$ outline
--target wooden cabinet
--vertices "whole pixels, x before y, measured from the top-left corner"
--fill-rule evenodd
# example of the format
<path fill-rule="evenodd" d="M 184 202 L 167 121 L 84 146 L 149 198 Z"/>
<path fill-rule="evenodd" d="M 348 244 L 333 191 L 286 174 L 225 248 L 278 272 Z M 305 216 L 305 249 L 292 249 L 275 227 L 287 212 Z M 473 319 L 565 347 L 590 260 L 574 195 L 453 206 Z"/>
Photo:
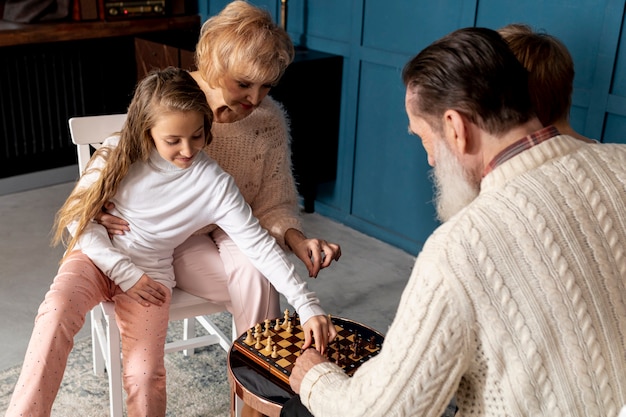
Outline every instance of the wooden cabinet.
<path fill-rule="evenodd" d="M 174 66 L 189 70 L 195 70 L 195 62 L 194 53 L 198 35 L 195 31 L 185 31 L 187 32 L 150 34 L 139 36 L 135 38 L 135 43 L 137 74 L 137 79 L 141 79 L 151 70 L 155 68 L 164 68 L 168 66 Z"/>
<path fill-rule="evenodd" d="M 343 57 L 313 50 L 297 50 L 295 60 L 287 69 L 279 84 L 270 91 L 270 95 L 283 104 L 290 118 L 292 142 L 292 162 L 299 193 L 303 199 L 305 212 L 313 212 L 318 184 L 336 179 L 341 99 Z"/>

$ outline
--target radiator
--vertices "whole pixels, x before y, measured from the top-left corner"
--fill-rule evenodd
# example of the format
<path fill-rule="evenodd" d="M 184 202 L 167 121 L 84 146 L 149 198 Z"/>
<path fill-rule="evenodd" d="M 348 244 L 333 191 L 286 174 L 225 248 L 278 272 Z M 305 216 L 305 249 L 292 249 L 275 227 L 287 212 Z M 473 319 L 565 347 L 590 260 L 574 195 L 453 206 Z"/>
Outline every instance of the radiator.
<path fill-rule="evenodd" d="M 57 47 L 53 52 L 40 47 L 22 48 L 5 48 L 0 54 L 0 113 L 3 117 L 0 121 L 0 138 L 2 142 L 2 151 L 1 178 L 75 163 L 74 147 L 69 138 L 67 123 L 69 116 L 84 112 L 84 96 L 81 85 L 80 70 L 80 51 Z"/>
<path fill-rule="evenodd" d="M 76 152 L 69 135 L 68 118 L 75 116 L 121 112 L 126 110 L 135 80 L 135 67 L 131 65 L 119 65 L 120 62 L 134 62 L 132 42 L 122 39 L 107 41 L 106 46 L 100 41 L 61 42 L 0 48 L 0 141 L 2 148 L 0 155 L 0 178 L 76 164 Z"/>

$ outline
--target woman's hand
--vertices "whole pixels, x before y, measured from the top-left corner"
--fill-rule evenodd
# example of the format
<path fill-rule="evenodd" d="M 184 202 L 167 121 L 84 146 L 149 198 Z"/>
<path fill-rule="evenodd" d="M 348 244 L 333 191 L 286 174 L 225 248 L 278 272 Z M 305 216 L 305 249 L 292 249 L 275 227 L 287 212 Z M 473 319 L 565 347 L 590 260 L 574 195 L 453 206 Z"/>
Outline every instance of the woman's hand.
<path fill-rule="evenodd" d="M 150 307 L 152 305 L 161 306 L 165 300 L 167 288 L 161 284 L 151 279 L 148 275 L 144 274 L 136 284 L 128 290 L 126 292 L 131 298 L 146 307 Z"/>
<path fill-rule="evenodd" d="M 329 342 L 333 340 L 337 335 L 335 327 L 329 317 L 322 315 L 315 315 L 308 320 L 302 325 L 305 339 L 301 350 L 305 350 L 311 346 L 314 341 L 315 343 L 315 349 L 323 354 L 325 351 Z"/>
<path fill-rule="evenodd" d="M 123 219 L 107 213 L 109 211 L 113 210 L 115 207 L 114 203 L 108 201 L 104 206 L 102 211 L 97 215 L 94 220 L 99 224 L 103 225 L 106 229 L 109 236 L 111 238 L 115 235 L 123 235 L 125 232 L 130 230 L 128 222 Z"/>
<path fill-rule="evenodd" d="M 330 266 L 333 260 L 338 261 L 341 256 L 341 249 L 339 245 L 334 243 L 328 242 L 322 239 L 312 238 L 306 238 L 303 233 L 295 229 L 288 229 L 285 235 L 285 241 L 294 254 L 304 263 L 308 271 L 310 277 L 317 277 L 320 270 Z"/>

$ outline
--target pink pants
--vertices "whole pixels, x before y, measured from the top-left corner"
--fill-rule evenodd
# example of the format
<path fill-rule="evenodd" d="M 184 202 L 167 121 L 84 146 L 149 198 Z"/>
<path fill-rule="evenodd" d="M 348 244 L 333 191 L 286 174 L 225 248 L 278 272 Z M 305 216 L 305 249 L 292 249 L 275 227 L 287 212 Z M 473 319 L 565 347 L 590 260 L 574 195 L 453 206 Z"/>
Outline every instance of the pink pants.
<path fill-rule="evenodd" d="M 170 296 L 161 307 L 153 306 L 145 307 L 130 298 L 92 263 L 90 259 L 79 251 L 71 253 L 61 266 L 38 312 L 20 376 L 16 385 L 6 416 L 49 416 L 63 376 L 68 356 L 73 346 L 73 338 L 83 325 L 85 316 L 95 305 L 104 300 L 115 302 L 116 319 L 120 329 L 123 357 L 123 382 L 127 395 L 127 406 L 128 416 L 164 416 L 166 408 L 165 370 L 164 363 L 164 347 L 168 323 Z"/>
<path fill-rule="evenodd" d="M 174 267 L 177 287 L 198 296 L 226 306 L 227 310 L 233 314 L 238 334 L 242 334 L 249 328 L 267 319 L 281 316 L 278 293 L 267 279 L 254 267 L 246 256 L 239 250 L 231 239 L 220 228 L 208 235 L 194 235 L 176 249 L 174 255 Z"/>

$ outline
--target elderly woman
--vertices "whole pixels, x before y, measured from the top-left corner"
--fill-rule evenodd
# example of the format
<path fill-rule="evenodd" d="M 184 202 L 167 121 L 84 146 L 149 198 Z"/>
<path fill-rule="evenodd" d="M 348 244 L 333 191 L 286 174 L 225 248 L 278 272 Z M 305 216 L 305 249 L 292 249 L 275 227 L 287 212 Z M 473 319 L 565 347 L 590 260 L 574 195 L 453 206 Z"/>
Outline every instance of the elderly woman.
<path fill-rule="evenodd" d="M 204 23 L 196 49 L 197 71 L 190 73 L 204 91 L 214 114 L 213 139 L 205 151 L 227 172 L 231 174 L 254 215 L 284 249 L 291 250 L 305 265 L 311 277 L 316 277 L 320 270 L 327 267 L 341 256 L 340 246 L 317 238 L 307 238 L 302 231 L 297 202 L 297 193 L 292 172 L 289 129 L 285 113 L 281 105 L 268 96 L 270 89 L 276 85 L 294 56 L 294 47 L 287 33 L 274 23 L 269 13 L 244 1 L 234 1 Z M 278 294 L 268 280 L 257 270 L 224 232 L 215 226 L 209 226 L 192 237 L 176 249 L 174 262 L 177 286 L 191 293 L 216 302 L 225 304 L 234 317 L 238 334 L 266 319 L 281 316 Z M 129 227 L 124 220 L 105 214 L 99 219 L 113 235 L 123 233 Z"/>

